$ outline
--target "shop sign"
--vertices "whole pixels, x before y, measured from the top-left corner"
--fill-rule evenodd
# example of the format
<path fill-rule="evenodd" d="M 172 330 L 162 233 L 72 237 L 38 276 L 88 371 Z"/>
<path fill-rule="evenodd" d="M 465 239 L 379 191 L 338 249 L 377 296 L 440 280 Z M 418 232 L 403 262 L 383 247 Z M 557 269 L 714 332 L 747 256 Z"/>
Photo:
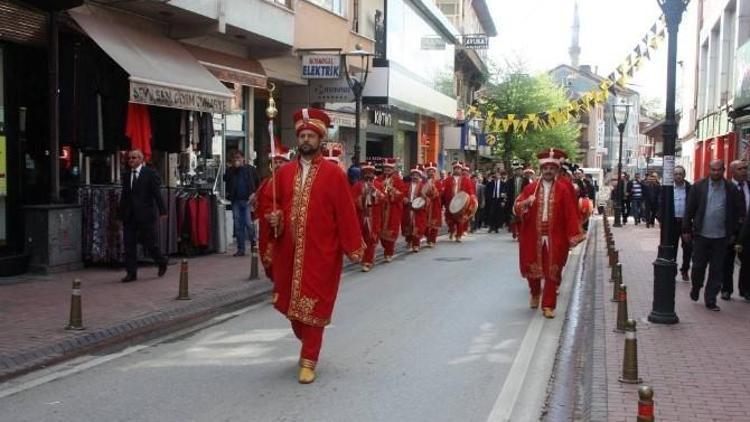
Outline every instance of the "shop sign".
<path fill-rule="evenodd" d="M 130 85 L 130 101 L 134 103 L 203 112 L 215 113 L 219 113 L 223 114 L 229 111 L 231 98 L 221 96 L 145 83 L 131 80 Z"/>
<path fill-rule="evenodd" d="M 339 55 L 306 55 L 302 57 L 302 79 L 339 79 L 341 76 L 341 59 Z"/>
<path fill-rule="evenodd" d="M 310 80 L 309 88 L 310 102 L 339 103 L 347 103 L 354 102 L 355 100 L 352 90 L 345 79 L 339 78 L 340 79 L 314 80 Z"/>
<path fill-rule="evenodd" d="M 489 49 L 489 37 L 486 35 L 467 35 L 463 37 L 463 47 L 470 49 Z"/>
<path fill-rule="evenodd" d="M 332 126 L 356 128 L 356 118 L 354 114 L 336 112 L 325 110 L 331 121 Z"/>
<path fill-rule="evenodd" d="M 444 39 L 440 37 L 422 37 L 421 40 L 421 50 L 446 50 L 446 43 Z"/>
<path fill-rule="evenodd" d="M 370 116 L 370 123 L 377 126 L 390 127 L 392 126 L 392 114 L 389 112 L 376 109 L 371 111 Z"/>
<path fill-rule="evenodd" d="M 739 109 L 744 107 L 750 105 L 750 42 L 747 42 L 736 51 L 736 68 L 735 75 L 736 75 L 733 105 L 734 109 Z"/>

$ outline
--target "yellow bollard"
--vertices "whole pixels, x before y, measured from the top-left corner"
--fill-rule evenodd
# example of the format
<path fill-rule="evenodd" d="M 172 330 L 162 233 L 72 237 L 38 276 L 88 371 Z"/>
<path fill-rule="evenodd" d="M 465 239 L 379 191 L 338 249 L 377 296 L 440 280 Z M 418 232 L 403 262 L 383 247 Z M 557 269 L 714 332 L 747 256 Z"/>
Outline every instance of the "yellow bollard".
<path fill-rule="evenodd" d="M 82 322 L 82 312 L 81 289 L 81 279 L 75 279 L 72 284 L 71 302 L 70 307 L 69 324 L 64 328 L 67 330 L 84 330 Z"/>
<path fill-rule="evenodd" d="M 191 300 L 189 293 L 188 267 L 188 263 L 187 259 L 183 259 L 181 263 L 180 275 L 179 282 L 179 293 L 175 300 Z"/>

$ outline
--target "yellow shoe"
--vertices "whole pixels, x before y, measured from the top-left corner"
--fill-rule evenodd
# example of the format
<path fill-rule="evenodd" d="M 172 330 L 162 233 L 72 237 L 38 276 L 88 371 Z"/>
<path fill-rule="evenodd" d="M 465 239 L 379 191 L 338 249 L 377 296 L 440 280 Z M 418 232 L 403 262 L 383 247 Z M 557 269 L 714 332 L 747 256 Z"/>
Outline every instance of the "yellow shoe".
<path fill-rule="evenodd" d="M 545 318 L 552 319 L 555 317 L 555 313 L 554 309 L 550 308 L 543 308 L 543 314 Z"/>
<path fill-rule="evenodd" d="M 300 384 L 309 384 L 314 382 L 316 377 L 315 369 L 306 367 L 301 367 L 298 376 L 298 380 Z"/>
<path fill-rule="evenodd" d="M 434 248 L 435 244 L 435 243 L 428 242 L 426 246 L 428 247 L 426 248 Z"/>
<path fill-rule="evenodd" d="M 361 272 L 367 272 L 371 271 L 372 267 L 372 265 L 370 264 L 364 264 L 363 263 Z"/>
<path fill-rule="evenodd" d="M 539 307 L 540 301 L 540 296 L 531 296 L 530 300 L 529 305 L 531 309 L 536 309 Z"/>
<path fill-rule="evenodd" d="M 462 242 L 461 237 L 456 237 L 455 240 L 456 243 L 460 243 Z"/>
<path fill-rule="evenodd" d="M 412 252 L 416 253 L 419 252 L 419 247 L 417 246 L 413 246 L 412 248 Z"/>
<path fill-rule="evenodd" d="M 384 260 L 387 264 L 388 263 L 392 262 L 393 258 L 392 256 L 384 256 Z"/>
<path fill-rule="evenodd" d="M 449 240 L 452 241 L 454 240 L 454 235 L 455 234 L 451 233 L 449 235 Z"/>

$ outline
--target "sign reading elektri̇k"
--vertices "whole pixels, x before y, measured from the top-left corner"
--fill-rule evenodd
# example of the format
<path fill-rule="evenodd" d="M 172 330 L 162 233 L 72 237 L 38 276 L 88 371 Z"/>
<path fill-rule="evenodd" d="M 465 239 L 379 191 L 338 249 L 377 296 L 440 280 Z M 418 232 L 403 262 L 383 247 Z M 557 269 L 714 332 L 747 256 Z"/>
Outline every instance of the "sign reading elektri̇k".
<path fill-rule="evenodd" d="M 339 55 L 306 55 L 302 57 L 302 79 L 338 79 L 341 75 L 341 59 Z"/>

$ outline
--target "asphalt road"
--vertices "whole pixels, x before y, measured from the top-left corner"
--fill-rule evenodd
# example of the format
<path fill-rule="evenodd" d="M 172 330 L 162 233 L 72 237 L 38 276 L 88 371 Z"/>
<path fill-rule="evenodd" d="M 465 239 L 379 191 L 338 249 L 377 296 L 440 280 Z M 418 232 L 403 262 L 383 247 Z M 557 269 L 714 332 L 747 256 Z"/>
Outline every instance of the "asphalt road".
<path fill-rule="evenodd" d="M 350 273 L 345 276 L 331 326 L 327 329 L 315 384 L 304 386 L 296 382 L 298 346 L 287 321 L 268 304 L 258 305 L 220 323 L 111 356 L 89 357 L 19 379 L 0 387 L 0 421 L 46 421 L 486 421 L 504 407 L 529 393 L 517 391 L 529 368 L 551 367 L 562 318 L 547 322 L 528 307 L 528 288 L 517 274 L 517 246 L 508 235 L 475 234 L 460 244 L 441 242 L 436 249 L 401 256 L 390 264 L 377 265 L 371 273 Z M 542 397 L 548 381 L 537 375 L 533 393 Z M 537 409 L 527 409 L 528 415 L 538 415 Z M 531 354 L 545 358 L 531 362 Z M 534 345 L 547 343 L 542 352 Z"/>

